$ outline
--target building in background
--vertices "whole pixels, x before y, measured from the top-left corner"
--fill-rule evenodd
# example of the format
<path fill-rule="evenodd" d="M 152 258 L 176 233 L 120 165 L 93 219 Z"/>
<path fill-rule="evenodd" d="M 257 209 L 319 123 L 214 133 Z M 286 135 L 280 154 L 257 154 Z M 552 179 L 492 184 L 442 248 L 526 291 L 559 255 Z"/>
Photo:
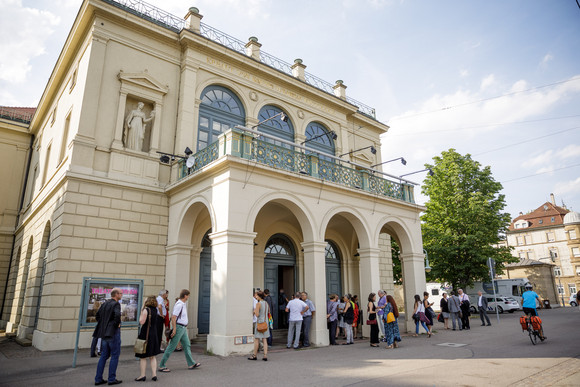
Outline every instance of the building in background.
<path fill-rule="evenodd" d="M 406 304 L 426 288 L 419 212 L 423 209 L 414 203 L 413 182 L 387 176 L 374 167 L 382 163 L 380 137 L 389 127 L 376 120 L 373 109 L 347 96 L 343 81 L 330 84 L 305 72 L 306 65 L 298 58 L 291 65 L 265 53 L 255 36 L 243 43 L 201 22 L 202 16 L 194 7 L 182 19 L 138 1 L 84 0 L 33 117 L 24 123 L 14 118 L 2 119 L 1 146 L 9 152 L 1 154 L 13 168 L 2 172 L 2 247 L 0 259 L 0 286 L 3 290 L 1 325 L 43 351 L 74 347 L 83 276 L 144 280 L 144 296 L 168 288 L 172 300 L 185 287 L 192 291 L 188 304 L 190 335 L 207 335 L 207 349 L 221 355 L 250 351 L 243 336 L 252 336 L 251 300 L 253 288 L 269 288 L 276 303 L 278 291 L 306 290 L 317 307 L 325 306 L 328 293 L 357 293 L 362 299 L 381 288 L 394 290 L 389 238 L 395 238 L 401 250 Z M 325 314 L 319 313 L 313 318 L 312 341 L 318 345 L 329 345 Z M 136 329 L 122 329 L 123 340 L 128 343 L 136 337 Z M 82 331 L 80 345 L 89 346 L 91 331 Z M 408 313 L 406 327 L 415 328 Z"/>
<path fill-rule="evenodd" d="M 510 264 L 506 266 L 506 277 L 511 278 L 516 278 L 523 274 L 541 289 L 541 297 L 549 300 L 551 304 L 562 304 L 562 298 L 567 305 L 571 294 L 575 294 L 580 286 L 580 263 L 579 236 L 580 215 L 565 208 L 556 205 L 554 195 L 550 194 L 551 200 L 543 204 L 535 210 L 526 214 L 521 213 L 510 225 L 506 237 L 507 245 L 513 247 L 512 254 L 520 259 L 519 263 Z M 552 274 L 548 276 L 548 266 L 553 266 Z M 550 288 L 548 282 L 551 282 L 554 292 Z"/>

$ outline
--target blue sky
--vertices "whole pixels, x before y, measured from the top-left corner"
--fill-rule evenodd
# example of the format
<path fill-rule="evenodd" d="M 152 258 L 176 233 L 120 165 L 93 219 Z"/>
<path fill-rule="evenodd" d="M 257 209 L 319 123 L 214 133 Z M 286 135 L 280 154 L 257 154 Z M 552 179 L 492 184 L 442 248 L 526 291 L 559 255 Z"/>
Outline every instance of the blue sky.
<path fill-rule="evenodd" d="M 201 0 L 188 3 L 178 0 L 148 0 L 152 4 L 178 16 L 184 16 L 189 5 L 198 7 L 205 23 L 246 42 L 249 36 L 258 36 L 263 50 L 288 62 L 301 57 L 309 72 L 332 83 L 339 78 L 345 81 L 348 95 L 376 109 L 378 119 L 392 127 L 382 138 L 383 159 L 403 156 L 408 162 L 406 166 L 395 163 L 385 165 L 383 171 L 397 175 L 422 169 L 444 150 L 454 148 L 462 154 L 469 153 L 483 165 L 490 165 L 496 180 L 503 182 L 507 205 L 506 209 L 512 216 L 535 209 L 555 193 L 558 206 L 563 201 L 570 208 L 580 212 L 580 9 L 574 0 L 447 1 L 373 0 L 268 1 L 264 0 Z M 38 102 L 81 3 L 73 0 L 0 0 L 0 72 L 0 105 L 33 106 Z M 408 177 L 417 182 L 423 181 L 424 173 Z M 418 202 L 426 200 L 419 195 Z"/>

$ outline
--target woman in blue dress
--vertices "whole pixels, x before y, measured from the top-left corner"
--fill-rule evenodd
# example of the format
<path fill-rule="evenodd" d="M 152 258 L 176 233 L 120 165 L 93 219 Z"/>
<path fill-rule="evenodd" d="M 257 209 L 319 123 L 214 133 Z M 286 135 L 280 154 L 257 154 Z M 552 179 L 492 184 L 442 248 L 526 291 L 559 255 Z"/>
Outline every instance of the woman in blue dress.
<path fill-rule="evenodd" d="M 383 317 L 384 324 L 387 344 L 387 349 L 396 348 L 398 347 L 398 342 L 401 342 L 401 338 L 398 325 L 398 318 L 399 314 L 398 309 L 396 303 L 394 299 L 391 295 L 387 295 L 387 304 L 385 305 Z M 395 318 L 394 322 L 387 323 L 387 317 L 390 312 L 392 312 Z"/>

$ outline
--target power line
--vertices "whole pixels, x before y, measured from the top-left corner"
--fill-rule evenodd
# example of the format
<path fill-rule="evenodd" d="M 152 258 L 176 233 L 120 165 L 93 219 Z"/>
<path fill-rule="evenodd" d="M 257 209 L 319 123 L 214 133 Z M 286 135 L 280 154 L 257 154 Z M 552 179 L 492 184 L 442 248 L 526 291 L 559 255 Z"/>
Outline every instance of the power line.
<path fill-rule="evenodd" d="M 531 88 L 524 90 L 507 93 L 492 97 L 480 99 L 478 100 L 455 105 L 444 107 L 434 110 L 422 112 L 402 117 L 396 118 L 393 120 L 402 120 L 422 115 L 427 114 L 448 110 L 455 108 L 483 102 L 491 100 L 528 92 L 556 85 L 574 81 L 580 80 L 580 77 L 576 77 L 570 79 L 556 82 Z"/>
<path fill-rule="evenodd" d="M 555 117 L 539 119 L 532 120 L 518 121 L 499 123 L 488 124 L 449 129 L 435 130 L 431 131 L 415 132 L 395 134 L 392 134 L 391 137 L 401 136 L 405 136 L 421 134 L 439 133 L 442 132 L 458 131 L 470 129 L 474 129 L 487 127 L 508 125 L 515 124 L 520 124 L 537 122 L 553 120 L 572 118 L 580 117 L 580 115 L 572 115 L 568 116 Z"/>
<path fill-rule="evenodd" d="M 572 165 L 554 169 L 549 171 L 540 172 L 538 173 L 520 177 L 508 180 L 502 181 L 499 183 L 505 183 L 519 180 L 527 178 L 545 174 L 565 169 L 567 169 L 575 167 L 580 166 L 580 163 Z"/>
<path fill-rule="evenodd" d="M 525 143 L 531 142 L 540 139 L 555 135 L 572 130 L 579 129 L 580 127 L 580 126 L 576 126 L 578 127 L 574 127 L 555 132 L 545 135 L 529 139 L 515 143 L 514 143 L 497 148 L 482 152 L 474 154 L 474 156 L 476 156 L 508 148 Z"/>

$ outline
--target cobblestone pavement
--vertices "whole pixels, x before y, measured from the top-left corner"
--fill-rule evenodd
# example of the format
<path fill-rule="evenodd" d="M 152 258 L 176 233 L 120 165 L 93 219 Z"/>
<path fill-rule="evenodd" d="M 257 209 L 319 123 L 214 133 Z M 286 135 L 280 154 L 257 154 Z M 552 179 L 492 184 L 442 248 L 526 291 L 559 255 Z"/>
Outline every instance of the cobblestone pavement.
<path fill-rule="evenodd" d="M 466 331 L 445 331 L 438 322 L 433 338 L 404 336 L 399 349 L 371 348 L 367 340 L 358 340 L 354 345 L 290 350 L 283 345 L 275 345 L 270 353 L 268 362 L 248 362 L 245 356 L 220 357 L 205 355 L 200 347 L 194 348 L 194 357 L 203 366 L 193 371 L 187 370 L 183 353 L 174 353 L 167 364 L 172 373 L 159 375 L 159 386 L 201 385 L 210 386 L 285 386 L 292 385 L 315 386 L 473 386 L 580 386 L 580 336 L 577 332 L 579 311 L 575 308 L 540 311 L 548 341 L 533 346 L 519 325 L 520 312 L 502 315 L 499 324 L 492 318 L 492 327 L 481 327 L 478 319 L 471 319 L 472 330 Z M 71 368 L 73 351 L 41 352 L 29 347 L 24 349 L 13 342 L 3 341 L 0 337 L 0 386 L 93 386 L 97 359 L 88 357 L 88 349 L 80 350 L 76 368 Z M 117 375 L 127 385 L 140 385 L 132 380 L 138 376 L 138 362 L 133 355 L 131 347 L 123 347 Z M 148 371 L 148 381 L 152 374 Z"/>

